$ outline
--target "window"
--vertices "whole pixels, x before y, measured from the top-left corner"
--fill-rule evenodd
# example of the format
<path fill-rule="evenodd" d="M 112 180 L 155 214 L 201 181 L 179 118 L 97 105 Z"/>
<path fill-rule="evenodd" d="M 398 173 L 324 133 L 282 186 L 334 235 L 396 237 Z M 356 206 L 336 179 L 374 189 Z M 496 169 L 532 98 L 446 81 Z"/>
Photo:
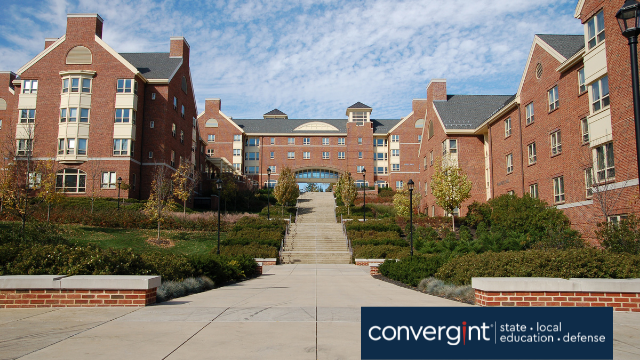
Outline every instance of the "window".
<path fill-rule="evenodd" d="M 396 181 L 396 190 L 402 189 L 403 187 L 403 181 Z"/>
<path fill-rule="evenodd" d="M 184 118 L 185 116 L 185 109 L 184 105 L 181 105 L 181 117 Z"/>
<path fill-rule="evenodd" d="M 583 118 L 582 120 L 581 118 L 582 139 L 583 144 L 589 143 L 590 139 L 589 138 L 589 129 L 588 122 L 587 118 Z"/>
<path fill-rule="evenodd" d="M 175 137 L 176 135 L 176 126 L 174 122 L 172 125 L 172 136 Z"/>
<path fill-rule="evenodd" d="M 328 152 L 322 152 L 322 158 L 326 160 L 326 159 L 330 159 L 330 153 Z"/>
<path fill-rule="evenodd" d="M 288 138 L 288 145 L 295 145 L 295 138 Z"/>
<path fill-rule="evenodd" d="M 85 108 L 81 108 L 80 111 L 80 119 L 79 119 L 81 123 L 88 123 L 89 121 L 89 109 Z"/>
<path fill-rule="evenodd" d="M 259 152 L 246 152 L 245 155 L 245 160 L 251 160 L 251 161 L 255 160 L 259 160 Z"/>
<path fill-rule="evenodd" d="M 345 156 L 345 152 L 338 152 L 338 159 L 343 159 L 347 158 Z"/>
<path fill-rule="evenodd" d="M 33 143 L 32 139 L 21 139 L 17 140 L 17 155 L 20 156 L 24 156 L 31 155 L 31 153 L 33 149 Z"/>
<path fill-rule="evenodd" d="M 553 179 L 554 189 L 554 202 L 557 203 L 564 202 L 565 200 L 564 187 L 564 181 L 562 176 Z"/>
<path fill-rule="evenodd" d="M 289 159 L 295 159 L 295 152 L 288 152 L 287 157 Z"/>
<path fill-rule="evenodd" d="M 270 138 L 270 143 L 271 145 L 275 145 L 275 138 Z"/>
<path fill-rule="evenodd" d="M 108 188 L 114 189 L 116 188 L 116 184 L 117 178 L 116 172 L 102 172 L 101 188 L 106 189 L 110 189 Z"/>
<path fill-rule="evenodd" d="M 33 93 L 33 94 L 37 93 L 38 87 L 38 80 L 24 80 L 23 82 L 23 86 L 22 93 L 25 94 L 29 94 Z"/>
<path fill-rule="evenodd" d="M 363 159 L 363 152 L 358 152 L 358 159 Z"/>
<path fill-rule="evenodd" d="M 73 193 L 81 193 L 86 191 L 86 173 L 80 170 L 76 169 L 67 168 L 62 170 L 57 173 L 56 178 L 56 190 L 60 190 L 64 192 Z"/>
<path fill-rule="evenodd" d="M 509 118 L 504 121 L 505 129 L 505 137 L 507 137 L 511 135 L 511 119 Z"/>
<path fill-rule="evenodd" d="M 240 171 L 241 167 L 241 164 L 237 163 L 234 163 L 233 166 L 234 170 L 239 171 Z"/>
<path fill-rule="evenodd" d="M 66 154 L 71 155 L 73 155 L 75 152 L 76 139 L 67 139 Z"/>
<path fill-rule="evenodd" d="M 400 171 L 400 164 L 392 164 L 392 171 L 396 172 L 399 171 Z"/>
<path fill-rule="evenodd" d="M 170 166 L 175 167 L 175 153 L 172 149 L 171 153 L 170 164 Z"/>
<path fill-rule="evenodd" d="M 87 155 L 87 139 L 85 138 L 78 138 L 77 141 L 77 155 Z"/>
<path fill-rule="evenodd" d="M 391 156 L 395 157 L 399 157 L 400 156 L 399 149 L 392 149 L 391 152 Z"/>
<path fill-rule="evenodd" d="M 593 168 L 587 168 L 589 169 L 585 169 L 584 174 L 585 172 L 585 192 L 586 192 L 585 196 L 588 198 L 592 197 L 593 193 L 594 180 L 593 177 Z"/>
<path fill-rule="evenodd" d="M 506 166 L 507 174 L 512 173 L 513 171 L 513 156 L 512 154 L 508 154 L 507 156 L 506 154 Z"/>
<path fill-rule="evenodd" d="M 151 93 L 151 100 L 155 100 L 156 98 L 156 93 Z"/>
<path fill-rule="evenodd" d="M 375 153 L 375 160 L 387 160 L 387 153 Z"/>
<path fill-rule="evenodd" d="M 240 149 L 233 149 L 233 156 L 241 156 L 241 154 L 242 150 Z"/>
<path fill-rule="evenodd" d="M 259 166 L 249 166 L 245 167 L 245 174 L 258 174 L 259 172 Z"/>
<path fill-rule="evenodd" d="M 118 123 L 129 123 L 130 121 L 135 124 L 135 111 L 131 109 L 116 109 L 115 112 L 115 122 Z M 73 109 L 69 109 L 70 113 Z M 71 113 L 70 118 L 73 117 Z"/>
<path fill-rule="evenodd" d="M 533 102 L 532 102 L 525 106 L 526 118 L 526 124 L 528 125 L 534 122 L 534 111 Z"/>
<path fill-rule="evenodd" d="M 352 114 L 353 122 L 354 120 L 357 124 L 357 126 L 363 126 L 365 121 L 366 121 L 367 115 L 367 113 L 365 112 L 353 112 Z"/>
<path fill-rule="evenodd" d="M 275 165 L 273 166 L 268 166 L 269 171 L 270 170 L 272 174 L 275 173 L 276 173 L 276 167 Z"/>
<path fill-rule="evenodd" d="M 556 85 L 555 87 L 550 90 L 549 89 L 548 95 L 549 107 L 549 111 L 552 111 L 558 108 L 559 105 L 558 88 Z"/>
<path fill-rule="evenodd" d="M 358 145 L 362 145 L 363 143 L 363 141 L 362 137 L 359 137 L 358 140 Z"/>
<path fill-rule="evenodd" d="M 536 198 L 537 199 L 539 197 L 538 192 L 538 185 L 536 182 L 535 184 L 531 184 L 529 187 L 529 193 L 532 198 Z"/>
<path fill-rule="evenodd" d="M 35 121 L 35 116 L 36 110 L 34 109 L 24 109 L 20 110 L 20 123 L 34 123 Z"/>
<path fill-rule="evenodd" d="M 598 182 L 612 179 L 615 177 L 614 156 L 613 147 L 613 143 L 608 143 L 595 148 L 596 156 L 596 164 L 597 180 Z"/>
<path fill-rule="evenodd" d="M 374 174 L 387 174 L 388 172 L 388 168 L 386 167 L 374 167 Z"/>
<path fill-rule="evenodd" d="M 510 190 L 506 193 L 509 195 L 513 196 L 515 195 L 515 191 L 514 190 Z"/>
<path fill-rule="evenodd" d="M 207 156 L 212 157 L 214 154 L 214 149 L 207 149 L 207 153 L 206 151 Z"/>
<path fill-rule="evenodd" d="M 338 145 L 345 145 L 345 138 L 339 138 L 338 141 Z"/>
<path fill-rule="evenodd" d="M 271 152 L 270 153 L 270 159 L 274 159 L 275 157 L 275 155 L 273 151 Z"/>
<path fill-rule="evenodd" d="M 303 138 L 303 145 L 310 145 L 310 138 Z"/>
<path fill-rule="evenodd" d="M 392 135 L 391 138 L 391 142 L 399 142 L 399 135 Z"/>
<path fill-rule="evenodd" d="M 421 143 L 422 139 L 422 135 L 418 135 L 418 143 Z"/>
<path fill-rule="evenodd" d="M 592 95 L 592 106 L 593 112 L 595 112 L 608 106 L 609 106 L 609 96 L 608 75 L 603 77 L 591 85 Z"/>
<path fill-rule="evenodd" d="M 76 92 L 89 93 L 91 92 L 91 79 L 83 78 L 64 78 L 63 80 L 62 93 Z"/>
<path fill-rule="evenodd" d="M 374 147 L 383 147 L 387 146 L 387 140 L 383 138 L 377 138 L 375 139 L 374 140 Z"/>
<path fill-rule="evenodd" d="M 208 140 L 206 141 L 211 142 L 215 142 L 215 134 L 209 134 L 208 136 Z"/>
<path fill-rule="evenodd" d="M 433 121 L 430 120 L 428 127 L 428 137 L 429 139 L 433 137 L 434 136 L 434 132 Z"/>
<path fill-rule="evenodd" d="M 593 17 L 587 21 L 587 39 L 588 49 L 592 48 L 601 42 L 605 40 L 604 21 L 603 12 L 601 11 Z"/>
<path fill-rule="evenodd" d="M 434 160 L 433 151 L 430 151 L 430 156 L 429 154 L 430 160 L 430 166 L 433 166 Z"/>
<path fill-rule="evenodd" d="M 528 154 L 529 164 L 535 164 L 537 161 L 537 155 L 536 146 L 535 142 L 528 145 Z"/>
<path fill-rule="evenodd" d="M 626 220 L 628 217 L 628 215 L 624 214 L 622 215 L 618 215 L 608 216 L 607 220 L 608 222 L 613 224 L 614 225 L 618 225 L 622 220 Z"/>
<path fill-rule="evenodd" d="M 457 152 L 457 140 L 453 139 L 447 139 L 449 140 L 444 140 L 442 143 L 442 152 L 443 156 L 447 154 L 448 151 L 451 154 L 456 154 Z"/>
<path fill-rule="evenodd" d="M 579 89 L 579 94 L 581 94 L 585 92 L 587 90 L 586 85 L 584 68 L 582 68 L 578 71 Z"/>
<path fill-rule="evenodd" d="M 174 95 L 173 100 L 173 106 L 174 110 L 177 110 L 177 106 L 178 102 L 176 97 Z"/>
<path fill-rule="evenodd" d="M 310 152 L 303 152 L 303 159 L 310 159 Z"/>
<path fill-rule="evenodd" d="M 234 135 L 233 137 L 233 141 L 241 141 L 242 139 L 242 135 Z"/>
<path fill-rule="evenodd" d="M 42 174 L 34 172 L 29 172 L 28 177 L 28 184 L 29 189 L 37 189 L 41 188 L 41 186 Z"/>
<path fill-rule="evenodd" d="M 561 139 L 561 132 L 559 131 L 555 131 L 557 132 L 552 133 L 550 137 L 551 137 L 551 150 L 552 156 L 554 156 L 562 152 Z"/>
<path fill-rule="evenodd" d="M 134 80 L 132 79 L 118 79 L 117 82 L 117 93 L 132 93 Z M 174 96 L 174 109 L 177 103 L 177 100 Z"/>
<path fill-rule="evenodd" d="M 129 140 L 127 139 L 114 139 L 114 142 L 113 155 L 128 155 L 128 151 L 129 147 L 128 144 Z"/>
<path fill-rule="evenodd" d="M 362 173 L 365 168 L 364 166 L 357 166 L 357 173 Z"/>
<path fill-rule="evenodd" d="M 184 143 L 184 132 L 185 131 L 181 130 L 180 135 L 180 142 L 183 143 Z"/>
<path fill-rule="evenodd" d="M 322 145 L 330 145 L 330 139 L 328 138 L 323 138 L 322 141 Z"/>

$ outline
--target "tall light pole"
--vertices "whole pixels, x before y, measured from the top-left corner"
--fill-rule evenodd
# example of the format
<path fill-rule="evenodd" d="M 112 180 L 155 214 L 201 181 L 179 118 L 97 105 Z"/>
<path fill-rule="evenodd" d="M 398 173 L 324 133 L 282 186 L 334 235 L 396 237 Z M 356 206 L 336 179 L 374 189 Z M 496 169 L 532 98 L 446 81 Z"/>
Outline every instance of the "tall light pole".
<path fill-rule="evenodd" d="M 410 204 L 409 208 L 410 216 L 410 252 L 411 258 L 413 255 L 413 233 L 412 216 L 413 212 L 412 205 L 412 192 L 414 188 L 414 183 L 411 178 L 406 185 L 408 185 L 409 195 L 409 200 Z"/>
<path fill-rule="evenodd" d="M 623 35 L 628 38 L 628 42 L 630 49 L 631 70 L 635 128 L 636 138 L 636 151 L 639 179 L 640 177 L 640 95 L 638 75 L 638 65 L 637 50 L 638 34 L 640 34 L 640 3 L 634 0 L 627 0 L 616 14 L 617 19 Z"/>
<path fill-rule="evenodd" d="M 118 187 L 117 198 L 117 208 L 119 211 L 120 207 L 120 191 L 121 187 L 122 179 L 121 177 L 118 177 L 117 182 Z"/>
<path fill-rule="evenodd" d="M 268 220 L 270 220 L 270 181 L 271 169 L 269 166 L 267 169 L 267 173 L 268 179 L 267 186 L 268 204 L 267 203 L 268 213 Z"/>
<path fill-rule="evenodd" d="M 364 167 L 362 171 L 363 177 L 363 222 L 366 222 L 366 170 Z"/>
<path fill-rule="evenodd" d="M 217 243 L 217 253 L 219 256 L 220 252 L 220 216 L 221 196 L 221 191 L 223 183 L 221 179 L 219 177 L 216 183 L 216 187 L 218 191 L 218 222 Z"/>

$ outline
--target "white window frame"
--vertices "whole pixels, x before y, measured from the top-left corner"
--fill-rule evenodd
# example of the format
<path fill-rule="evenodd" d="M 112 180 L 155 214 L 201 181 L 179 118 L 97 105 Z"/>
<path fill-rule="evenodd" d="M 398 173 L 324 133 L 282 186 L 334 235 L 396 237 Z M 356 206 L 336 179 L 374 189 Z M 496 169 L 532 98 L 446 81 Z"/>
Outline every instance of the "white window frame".
<path fill-rule="evenodd" d="M 400 164 L 392 164 L 392 172 L 399 172 L 400 170 Z"/>
<path fill-rule="evenodd" d="M 358 159 L 363 159 L 363 152 L 361 151 L 359 152 L 358 153 Z"/>
<path fill-rule="evenodd" d="M 271 151 L 270 154 L 270 159 L 274 159 L 275 157 L 275 152 Z"/>
<path fill-rule="evenodd" d="M 562 131 L 558 130 L 550 134 L 551 154 L 553 156 L 557 155 L 561 153 L 562 153 L 561 132 Z"/>
<path fill-rule="evenodd" d="M 532 165 L 536 163 L 537 161 L 537 153 L 536 144 L 535 142 L 528 144 L 528 161 L 529 165 Z"/>
<path fill-rule="evenodd" d="M 136 83 L 134 79 L 119 79 L 118 78 L 117 83 L 116 93 L 135 93 L 134 84 Z M 174 96 L 174 109 L 177 100 Z"/>
<path fill-rule="evenodd" d="M 310 145 L 310 138 L 303 138 L 303 145 Z"/>
<path fill-rule="evenodd" d="M 560 177 L 553 178 L 554 198 L 554 203 L 563 203 L 565 200 L 565 196 L 564 181 L 563 176 L 558 176 Z"/>
<path fill-rule="evenodd" d="M 382 152 L 384 153 L 375 153 L 375 160 L 387 160 L 388 158 L 388 156 L 386 152 Z"/>
<path fill-rule="evenodd" d="M 588 144 L 590 142 L 589 133 L 588 119 L 586 117 L 581 119 L 582 140 L 583 145 L 584 144 Z"/>
<path fill-rule="evenodd" d="M 129 156 L 129 143 L 130 139 L 114 139 L 113 144 L 113 156 Z"/>
<path fill-rule="evenodd" d="M 398 180 L 397 182 L 396 180 L 396 190 L 398 190 L 403 189 L 404 185 L 404 182 L 402 180 Z"/>
<path fill-rule="evenodd" d="M 398 149 L 392 149 L 391 152 L 391 156 L 394 157 L 399 157 L 400 155 L 400 150 Z"/>
<path fill-rule="evenodd" d="M 613 144 L 614 143 L 610 142 L 594 148 L 594 159 L 596 172 L 597 183 L 609 181 L 615 179 L 615 164 Z"/>
<path fill-rule="evenodd" d="M 592 167 L 584 170 L 585 180 L 585 197 L 590 199 L 593 195 L 593 188 L 595 184 L 594 181 L 594 172 Z"/>
<path fill-rule="evenodd" d="M 17 139 L 17 150 L 16 155 L 19 156 L 26 156 L 31 155 L 31 154 L 33 150 L 33 139 Z"/>
<path fill-rule="evenodd" d="M 67 193 L 82 193 L 86 192 L 86 174 L 83 170 L 67 168 L 60 171 L 56 174 L 56 190 L 60 190 Z M 66 187 L 67 180 L 66 182 L 67 177 L 73 177 L 76 176 L 75 183 L 76 187 Z M 80 185 L 84 184 L 84 186 Z"/>
<path fill-rule="evenodd" d="M 507 174 L 508 174 L 512 173 L 514 168 L 513 163 L 513 154 L 511 153 L 506 155 L 506 168 Z"/>
<path fill-rule="evenodd" d="M 288 152 L 287 155 L 287 159 L 295 159 L 295 152 Z"/>
<path fill-rule="evenodd" d="M 399 142 L 399 135 L 391 135 L 391 142 Z"/>
<path fill-rule="evenodd" d="M 233 149 L 233 156 L 242 156 L 242 149 Z"/>
<path fill-rule="evenodd" d="M 38 88 L 38 80 L 23 80 L 22 89 L 22 93 L 25 94 L 37 94 Z"/>
<path fill-rule="evenodd" d="M 330 152 L 322 152 L 322 159 L 326 160 L 330 159 Z"/>
<path fill-rule="evenodd" d="M 207 142 L 215 142 L 215 134 L 208 134 L 207 137 Z"/>
<path fill-rule="evenodd" d="M 36 111 L 35 109 L 20 109 L 20 123 L 35 123 Z"/>
<path fill-rule="evenodd" d="M 557 85 L 548 91 L 548 94 L 549 112 L 556 110 L 559 106 L 559 98 L 558 87 Z"/>
<path fill-rule="evenodd" d="M 534 114 L 534 103 L 532 102 L 528 104 L 527 104 L 525 108 L 526 118 L 526 125 L 528 125 L 534 122 L 535 121 Z"/>
<path fill-rule="evenodd" d="M 578 78 L 579 94 L 582 94 L 587 91 L 587 87 L 586 82 L 584 67 L 578 70 Z"/>
<path fill-rule="evenodd" d="M 119 109 L 115 109 L 114 115 L 114 122 L 117 123 L 130 123 L 135 124 L 136 112 L 136 111 L 132 109 L 128 109 L 118 108 Z M 69 109 L 70 112 L 73 109 Z"/>
<path fill-rule="evenodd" d="M 422 141 L 422 135 L 418 135 L 418 143 L 421 143 Z"/>
<path fill-rule="evenodd" d="M 117 180 L 117 176 L 116 172 L 110 172 L 106 171 L 101 173 L 101 189 L 114 189 L 116 188 Z"/>
<path fill-rule="evenodd" d="M 303 153 L 303 159 L 306 160 L 310 160 L 310 152 L 306 151 L 304 152 Z"/>
<path fill-rule="evenodd" d="M 345 138 L 338 138 L 338 145 L 345 145 L 346 143 Z"/>
<path fill-rule="evenodd" d="M 609 90 L 608 79 L 608 75 L 606 75 L 594 82 L 591 86 L 591 92 L 590 92 L 592 108 L 591 108 L 593 113 L 597 112 L 606 108 L 610 106 Z"/>
<path fill-rule="evenodd" d="M 208 149 L 207 150 L 207 156 L 212 157 L 213 157 L 213 156 L 215 152 L 215 150 L 210 148 Z"/>
<path fill-rule="evenodd" d="M 360 166 L 357 166 L 357 173 L 362 173 L 365 168 L 366 167 L 362 165 L 358 165 Z"/>
<path fill-rule="evenodd" d="M 506 118 L 508 119 L 504 120 L 505 128 L 505 138 L 510 136 L 512 132 L 511 122 L 511 118 Z"/>
<path fill-rule="evenodd" d="M 295 145 L 295 138 L 290 138 L 292 137 L 288 138 L 288 145 Z"/>
<path fill-rule="evenodd" d="M 330 145 L 330 138 L 322 138 L 322 145 L 326 146 Z"/>
<path fill-rule="evenodd" d="M 587 50 L 591 49 L 606 39 L 605 32 L 603 11 L 600 11 L 590 19 L 586 23 L 585 32 L 585 36 L 587 44 Z"/>
<path fill-rule="evenodd" d="M 238 134 L 234 135 L 233 136 L 233 141 L 242 141 L 242 135 Z"/>
<path fill-rule="evenodd" d="M 536 199 L 539 198 L 538 185 L 538 183 L 534 183 L 534 184 L 529 185 L 529 193 L 531 197 Z"/>
<path fill-rule="evenodd" d="M 338 152 L 338 158 L 339 160 L 343 160 L 346 159 L 345 152 Z"/>

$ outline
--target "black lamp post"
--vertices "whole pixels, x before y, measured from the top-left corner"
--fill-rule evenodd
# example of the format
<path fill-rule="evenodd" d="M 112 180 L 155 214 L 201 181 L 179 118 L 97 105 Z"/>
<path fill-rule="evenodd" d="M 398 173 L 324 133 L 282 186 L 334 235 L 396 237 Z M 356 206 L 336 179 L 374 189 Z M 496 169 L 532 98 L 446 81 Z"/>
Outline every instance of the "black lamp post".
<path fill-rule="evenodd" d="M 219 256 L 220 252 L 220 216 L 221 196 L 221 191 L 223 183 L 221 179 L 219 177 L 216 183 L 216 187 L 218 191 L 218 219 L 217 246 L 217 253 Z"/>
<path fill-rule="evenodd" d="M 119 211 L 120 207 L 120 191 L 122 180 L 122 178 L 120 177 L 118 177 L 117 182 L 118 187 L 117 200 L 117 208 Z"/>
<path fill-rule="evenodd" d="M 267 206 L 268 210 L 268 220 L 270 220 L 270 181 L 271 169 L 269 166 L 267 169 L 267 174 L 268 178 L 267 187 L 268 202 Z"/>
<path fill-rule="evenodd" d="M 366 222 L 366 170 L 364 167 L 362 171 L 363 177 L 363 222 Z"/>
<path fill-rule="evenodd" d="M 408 185 L 409 195 L 409 200 L 410 204 L 409 208 L 410 216 L 410 252 L 411 258 L 413 255 L 413 233 L 412 216 L 413 212 L 412 205 L 412 192 L 414 188 L 414 182 L 410 179 L 407 184 Z"/>
<path fill-rule="evenodd" d="M 623 35 L 628 38 L 628 42 L 630 49 L 631 70 L 635 126 L 637 159 L 638 165 L 638 174 L 640 178 L 640 93 L 638 75 L 638 65 L 637 50 L 638 34 L 640 34 L 640 3 L 634 0 L 627 0 L 616 14 L 617 19 Z"/>

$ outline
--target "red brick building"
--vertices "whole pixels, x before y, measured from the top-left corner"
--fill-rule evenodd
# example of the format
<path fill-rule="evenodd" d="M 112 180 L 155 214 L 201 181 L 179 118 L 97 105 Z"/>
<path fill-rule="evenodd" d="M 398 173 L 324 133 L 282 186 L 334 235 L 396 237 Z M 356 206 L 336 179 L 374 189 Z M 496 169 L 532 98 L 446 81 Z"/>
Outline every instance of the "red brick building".
<path fill-rule="evenodd" d="M 1 133 L 5 147 L 13 147 L 18 159 L 30 155 L 35 161 L 54 159 L 57 165 L 57 187 L 69 195 L 82 195 L 97 191 L 100 196 L 117 197 L 117 179 L 128 185 L 129 190 L 122 190 L 120 196 L 143 199 L 148 197 L 151 178 L 156 166 L 164 166 L 174 170 L 184 161 L 190 161 L 198 171 L 205 171 L 205 157 L 196 124 L 197 111 L 189 67 L 189 45 L 183 37 L 170 38 L 170 51 L 166 53 L 118 53 L 102 40 L 103 19 L 97 14 L 70 14 L 67 18 L 66 34 L 56 39 L 45 39 L 44 50 L 15 73 L 0 73 L 0 105 Z"/>

